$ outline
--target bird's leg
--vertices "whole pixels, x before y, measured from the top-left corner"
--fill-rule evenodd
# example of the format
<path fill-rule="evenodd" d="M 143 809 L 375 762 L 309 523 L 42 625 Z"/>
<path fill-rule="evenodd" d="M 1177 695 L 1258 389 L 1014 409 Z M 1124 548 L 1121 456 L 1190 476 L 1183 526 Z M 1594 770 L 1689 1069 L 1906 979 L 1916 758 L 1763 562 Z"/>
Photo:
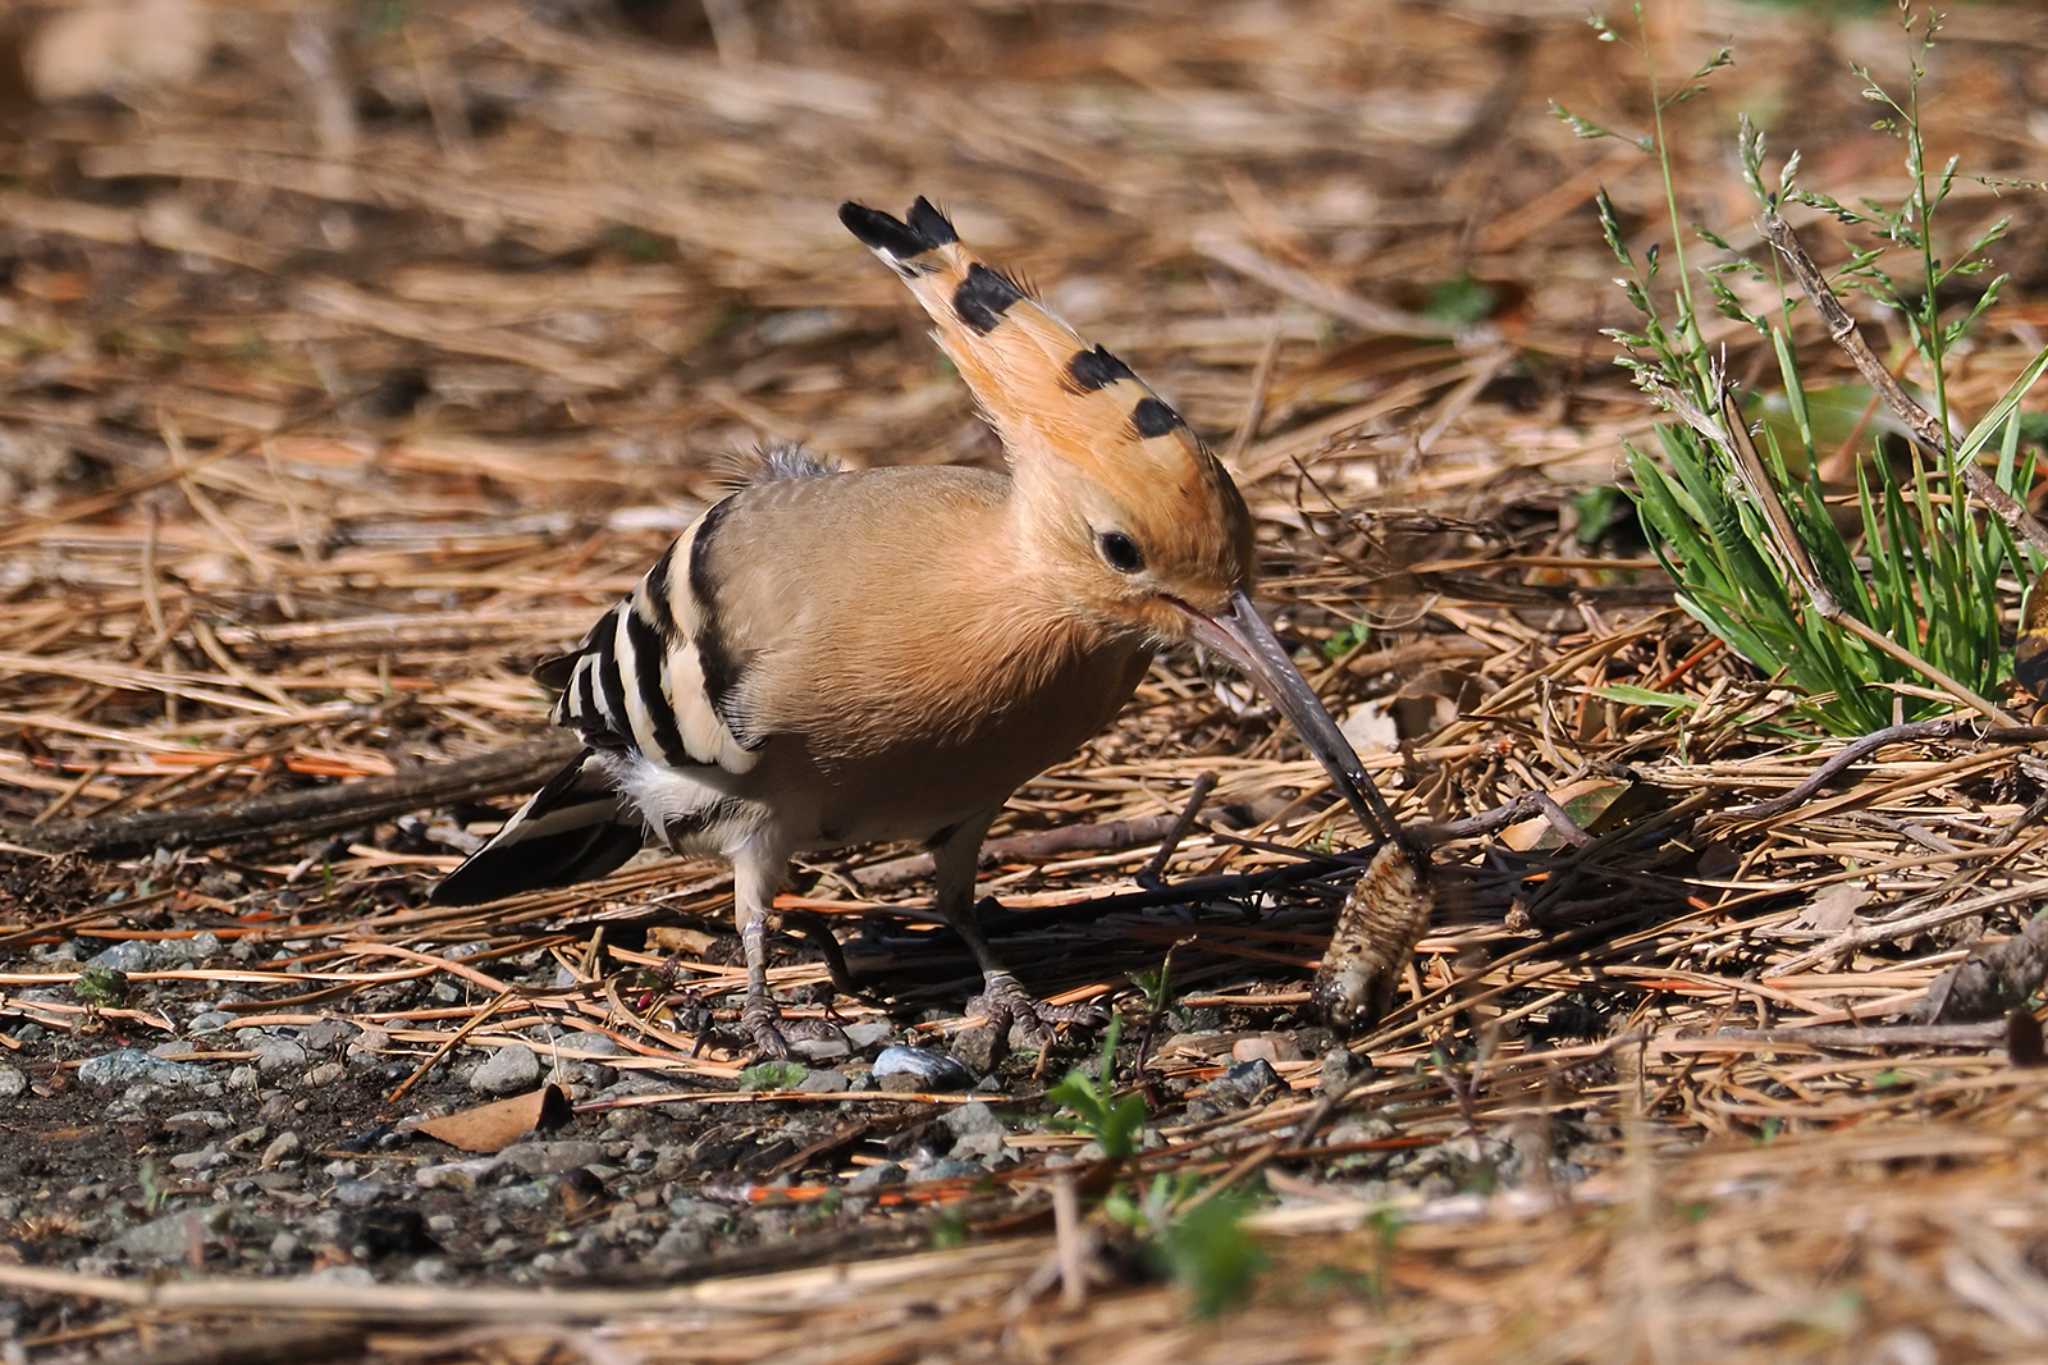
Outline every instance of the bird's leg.
<path fill-rule="evenodd" d="M 774 895 L 782 880 L 786 862 L 750 854 L 739 855 L 734 862 L 736 919 L 747 969 L 748 983 L 740 1025 L 760 1054 L 779 1060 L 791 1057 L 789 1038 L 826 1039 L 844 1036 L 826 1020 L 783 1020 L 768 991 L 766 973 L 766 928 Z"/>
<path fill-rule="evenodd" d="M 990 812 L 963 823 L 934 851 L 939 908 L 947 923 L 967 944 L 984 976 L 983 992 L 968 1003 L 968 1009 L 986 1018 L 999 1040 L 1006 1039 L 1013 1024 L 1020 1026 L 1031 1046 L 1041 1047 L 1050 1040 L 1051 1026 L 1064 1023 L 1089 1024 L 1104 1022 L 1104 1012 L 1087 1006 L 1056 1006 L 1037 999 L 1026 992 L 997 956 L 982 930 L 973 891 L 980 845 L 994 813 Z"/>

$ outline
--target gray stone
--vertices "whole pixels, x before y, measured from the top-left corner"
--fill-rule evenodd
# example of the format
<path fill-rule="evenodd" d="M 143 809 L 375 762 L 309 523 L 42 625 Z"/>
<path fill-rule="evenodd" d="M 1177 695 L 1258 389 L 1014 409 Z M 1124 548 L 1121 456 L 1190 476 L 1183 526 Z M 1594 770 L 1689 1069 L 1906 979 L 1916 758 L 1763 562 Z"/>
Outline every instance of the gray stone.
<path fill-rule="evenodd" d="M 226 1087 L 231 1091 L 255 1090 L 259 1084 L 259 1074 L 254 1067 L 246 1065 L 238 1065 L 230 1071 Z"/>
<path fill-rule="evenodd" d="M 226 1162 L 229 1158 L 216 1147 L 209 1145 L 197 1150 L 172 1156 L 169 1164 L 175 1169 L 183 1171 L 202 1171 Z"/>
<path fill-rule="evenodd" d="M 507 1148 L 500 1154 L 506 1162 L 528 1175 L 557 1174 L 575 1167 L 597 1165 L 605 1160 L 604 1144 L 585 1140 L 529 1141 L 519 1143 Z"/>
<path fill-rule="evenodd" d="M 160 1059 L 138 1049 L 124 1048 L 86 1060 L 79 1069 L 78 1076 L 83 1084 L 100 1088 L 110 1088 L 144 1082 L 155 1087 L 196 1087 L 211 1079 L 205 1068 L 194 1064 Z"/>
<path fill-rule="evenodd" d="M 850 1087 L 850 1079 L 845 1072 L 831 1069 L 816 1069 L 808 1072 L 795 1088 L 798 1092 L 821 1093 L 833 1093 L 847 1091 Z"/>
<path fill-rule="evenodd" d="M 1001 1132 L 974 1132 L 957 1138 L 952 1149 L 952 1157 L 962 1160 L 1001 1164 L 1015 1158 Z"/>
<path fill-rule="evenodd" d="M 225 1114 L 215 1110 L 200 1109 L 181 1112 L 164 1120 L 164 1127 L 170 1131 L 181 1136 L 193 1137 L 224 1130 L 232 1126 L 232 1120 Z"/>
<path fill-rule="evenodd" d="M 962 1065 L 975 1074 L 986 1075 L 994 1070 L 1001 1057 L 1007 1041 L 999 1039 L 995 1029 L 985 1024 L 955 1034 L 951 1044 L 952 1054 Z"/>
<path fill-rule="evenodd" d="M 540 1082 L 541 1070 L 539 1060 L 530 1049 L 522 1045 L 511 1045 L 496 1049 L 470 1076 L 469 1083 L 471 1088 L 481 1093 L 500 1096 L 522 1093 L 535 1087 Z"/>
<path fill-rule="evenodd" d="M 979 1162 L 950 1157 L 933 1161 L 917 1172 L 919 1181 L 932 1181 L 978 1177 L 987 1174 L 985 1165 Z"/>
<path fill-rule="evenodd" d="M 256 1065 L 259 1072 L 267 1077 L 300 1071 L 307 1061 L 304 1047 L 292 1040 L 270 1037 L 266 1037 L 256 1046 Z"/>
<path fill-rule="evenodd" d="M 1261 1058 L 1236 1064 L 1230 1067 L 1223 1077 L 1211 1083 L 1204 1092 L 1211 1098 L 1226 1104 L 1244 1105 L 1277 1087 L 1284 1087 L 1285 1083 L 1269 1062 Z"/>
<path fill-rule="evenodd" d="M 146 940 L 128 940 L 113 945 L 87 960 L 87 966 L 127 973 L 149 971 L 167 955 L 159 942 Z"/>
<path fill-rule="evenodd" d="M 167 941 L 160 945 L 159 961 L 184 963 L 202 963 L 217 957 L 222 952 L 222 943 L 218 936 L 210 931 L 201 931 L 188 940 L 178 941 Z"/>
<path fill-rule="evenodd" d="M 916 1078 L 920 1089 L 935 1091 L 965 1090 L 974 1084 L 976 1077 L 962 1062 L 948 1054 L 929 1049 L 893 1045 L 882 1051 L 873 1065 L 872 1072 L 886 1084 L 890 1078 L 904 1074 Z"/>
<path fill-rule="evenodd" d="M 10 1099 L 25 1093 L 29 1084 L 27 1074 L 12 1067 L 0 1065 L 0 1099 Z"/>
<path fill-rule="evenodd" d="M 182 1258 L 194 1240 L 202 1240 L 225 1218 L 226 1210 L 219 1207 L 204 1207 L 167 1215 L 129 1229 L 114 1240 L 113 1247 L 131 1256 L 159 1259 Z"/>
<path fill-rule="evenodd" d="M 300 1041 L 308 1048 L 315 1051 L 328 1051 L 341 1046 L 355 1037 L 357 1030 L 353 1025 L 341 1019 L 323 1018 L 303 1030 Z"/>
<path fill-rule="evenodd" d="M 504 1206 L 512 1209 L 533 1210 L 546 1206 L 552 1198 L 550 1185 L 546 1181 L 534 1180 L 520 1182 L 500 1188 L 491 1197 Z"/>
<path fill-rule="evenodd" d="M 316 1088 L 325 1088 L 333 1085 L 344 1079 L 347 1073 L 346 1069 L 340 1062 L 327 1062 L 309 1069 L 305 1076 L 306 1085 Z"/>
<path fill-rule="evenodd" d="M 847 1188 L 851 1190 L 865 1190 L 901 1184 L 906 1180 L 906 1170 L 895 1162 L 885 1162 L 878 1165 L 864 1168 L 847 1181 Z"/>
<path fill-rule="evenodd" d="M 473 1191 L 479 1184 L 506 1165 L 504 1157 L 494 1154 L 470 1159 L 425 1166 L 416 1170 L 414 1180 L 423 1189 L 447 1188 L 463 1192 Z"/>
<path fill-rule="evenodd" d="M 226 1011 L 208 1010 L 195 1015 L 186 1026 L 188 1034 L 199 1035 L 221 1031 L 231 1027 L 237 1016 Z"/>
<path fill-rule="evenodd" d="M 886 1019 L 862 1019 L 845 1026 L 844 1033 L 855 1050 L 862 1051 L 891 1039 L 897 1032 L 896 1024 Z"/>
<path fill-rule="evenodd" d="M 333 1198 L 343 1206 L 361 1208 L 378 1202 L 392 1193 L 392 1187 L 382 1181 L 371 1179 L 352 1179 L 338 1182 L 333 1191 Z"/>
<path fill-rule="evenodd" d="M 942 1125 L 959 1137 L 993 1133 L 999 1137 L 1005 1132 L 1001 1121 L 987 1103 L 975 1101 L 951 1109 L 941 1120 Z"/>
<path fill-rule="evenodd" d="M 1359 1060 L 1347 1048 L 1331 1048 L 1322 1056 L 1318 1091 L 1325 1096 L 1342 1095 L 1356 1082 L 1361 1071 Z"/>
<path fill-rule="evenodd" d="M 835 1061 L 849 1057 L 853 1050 L 848 1040 L 842 1037 L 802 1038 L 792 1040 L 790 1046 L 795 1055 L 807 1062 Z"/>
<path fill-rule="evenodd" d="M 269 1252 L 274 1261 L 289 1262 L 295 1258 L 301 1249 L 302 1244 L 299 1238 L 289 1231 L 279 1231 L 270 1243 Z"/>

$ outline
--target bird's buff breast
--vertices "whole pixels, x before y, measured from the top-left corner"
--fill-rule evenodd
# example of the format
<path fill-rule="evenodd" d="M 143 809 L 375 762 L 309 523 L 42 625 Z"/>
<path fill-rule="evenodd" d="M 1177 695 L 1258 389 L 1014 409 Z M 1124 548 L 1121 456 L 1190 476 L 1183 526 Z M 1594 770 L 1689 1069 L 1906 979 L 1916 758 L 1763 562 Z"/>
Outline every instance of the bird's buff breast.
<path fill-rule="evenodd" d="M 1069 755 L 1111 722 L 1131 695 L 1149 663 L 1151 650 L 1133 646 L 1083 655 L 1051 675 L 1043 685 L 975 714 L 971 725 L 951 730 L 936 717 L 929 726 L 901 726 L 906 742 L 879 744 L 849 752 L 827 744 L 796 742 L 764 768 L 792 770 L 779 783 L 774 772 L 764 773 L 764 787 L 782 785 L 788 795 L 779 801 L 763 792 L 785 837 L 798 849 L 887 841 L 924 841 L 972 815 L 999 807 L 1021 784 Z"/>

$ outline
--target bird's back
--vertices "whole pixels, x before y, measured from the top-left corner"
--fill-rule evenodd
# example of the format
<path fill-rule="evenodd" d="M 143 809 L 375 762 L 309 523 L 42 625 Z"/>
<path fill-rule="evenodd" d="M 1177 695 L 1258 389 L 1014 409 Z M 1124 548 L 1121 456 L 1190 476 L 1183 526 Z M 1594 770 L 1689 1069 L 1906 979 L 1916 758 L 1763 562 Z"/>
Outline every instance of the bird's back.
<path fill-rule="evenodd" d="M 896 467 L 756 482 L 707 509 L 573 653 L 544 667 L 540 676 L 563 687 L 555 717 L 637 776 L 623 785 L 666 809 L 723 798 L 796 813 L 794 843 L 925 836 L 922 826 L 959 807 L 1000 803 L 1016 785 L 1066 754 L 1106 723 L 1129 695 L 1150 652 L 1139 640 L 1106 637 L 1034 596 L 1014 540 L 1006 476 L 959 467 Z"/>

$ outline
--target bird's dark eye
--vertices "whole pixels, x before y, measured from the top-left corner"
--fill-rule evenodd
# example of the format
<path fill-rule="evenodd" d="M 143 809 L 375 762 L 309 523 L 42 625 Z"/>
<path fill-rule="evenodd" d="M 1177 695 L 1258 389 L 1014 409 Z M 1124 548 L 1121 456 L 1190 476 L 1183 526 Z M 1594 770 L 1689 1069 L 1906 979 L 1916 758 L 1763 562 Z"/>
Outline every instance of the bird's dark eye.
<path fill-rule="evenodd" d="M 1106 562 L 1119 573 L 1132 574 L 1143 568 L 1143 555 L 1134 541 L 1127 535 L 1118 531 L 1101 533 L 1098 541 L 1101 552 Z"/>

